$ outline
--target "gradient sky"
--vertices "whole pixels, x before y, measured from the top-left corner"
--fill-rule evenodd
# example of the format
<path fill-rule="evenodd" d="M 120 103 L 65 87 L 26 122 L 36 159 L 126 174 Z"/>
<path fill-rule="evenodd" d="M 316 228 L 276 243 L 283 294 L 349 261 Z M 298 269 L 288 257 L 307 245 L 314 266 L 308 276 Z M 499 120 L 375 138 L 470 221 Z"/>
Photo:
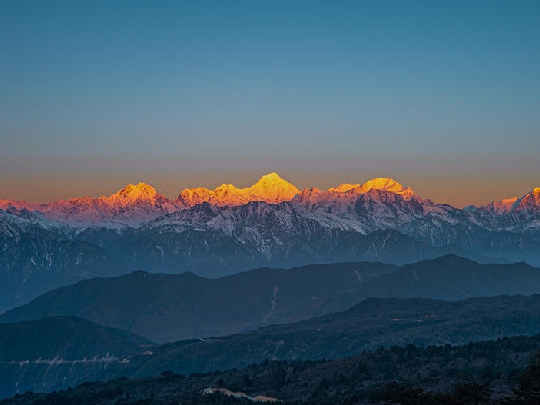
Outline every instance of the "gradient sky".
<path fill-rule="evenodd" d="M 171 198 L 184 188 L 200 185 L 213 188 L 224 182 L 247 187 L 263 174 L 274 171 L 301 188 L 307 186 L 325 188 L 344 182 L 361 183 L 373 177 L 393 177 L 425 197 L 459 206 L 479 204 L 523 194 L 540 184 L 540 2 L 536 1 L 177 1 L 41 1 L 7 0 L 0 3 L 0 198 L 46 202 L 62 198 L 109 195 L 128 183 L 147 182 Z"/>

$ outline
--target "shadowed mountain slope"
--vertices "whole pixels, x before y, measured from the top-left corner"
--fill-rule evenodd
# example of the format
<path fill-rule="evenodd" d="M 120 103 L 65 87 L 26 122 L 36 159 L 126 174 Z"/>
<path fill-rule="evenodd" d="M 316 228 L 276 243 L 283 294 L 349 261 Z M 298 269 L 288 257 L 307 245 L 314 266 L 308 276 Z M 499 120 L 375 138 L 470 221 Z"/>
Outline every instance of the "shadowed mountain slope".
<path fill-rule="evenodd" d="M 445 362 L 469 372 L 477 367 L 478 375 L 486 375 L 488 363 L 494 372 L 510 371 L 499 367 L 506 357 L 494 358 L 496 345 L 503 341 L 492 342 L 490 347 L 479 345 L 466 345 L 479 348 L 470 352 L 495 361 L 470 364 L 471 356 L 456 364 L 458 351 L 445 344 L 464 344 L 474 341 L 520 335 L 531 335 L 540 332 L 540 295 L 530 296 L 503 296 L 471 299 L 455 302 L 421 299 L 369 299 L 345 312 L 336 313 L 294 324 L 269 326 L 250 333 L 212 339 L 182 341 L 157 347 L 149 347 L 142 352 L 121 358 L 109 357 L 92 361 L 81 359 L 75 362 L 58 361 L 60 356 L 51 359 L 42 356 L 43 348 L 57 347 L 59 352 L 65 344 L 54 334 L 45 334 L 38 340 L 30 332 L 26 336 L 37 346 L 34 352 L 38 359 L 27 357 L 13 359 L 13 363 L 0 363 L 1 396 L 13 395 L 17 388 L 21 390 L 48 391 L 61 389 L 85 381 L 104 380 L 123 376 L 136 377 L 157 375 L 166 369 L 185 374 L 244 367 L 267 360 L 292 360 L 348 357 L 361 354 L 364 349 L 376 350 L 376 353 L 386 353 L 379 346 L 401 345 L 410 350 L 409 344 L 424 345 L 444 345 L 428 351 L 433 354 L 448 349 L 448 357 Z M 538 340 L 520 338 L 506 348 L 512 351 L 508 365 L 520 359 L 519 364 L 525 364 L 525 355 L 532 350 L 530 341 L 534 340 L 534 347 L 539 348 Z M 414 349 L 407 360 L 413 376 L 419 371 L 417 359 L 420 349 Z M 5 328 L 18 327 L 9 323 Z M 435 365 L 436 370 L 447 366 Z M 434 368 L 427 367 L 426 375 Z M 0 345 L 0 353 L 7 352 Z M 361 355 L 371 358 L 369 353 Z"/>
<path fill-rule="evenodd" d="M 292 322 L 347 309 L 369 297 L 417 297 L 454 300 L 472 297 L 506 294 L 540 294 L 540 270 L 523 263 L 511 264 L 480 264 L 451 254 L 440 258 L 400 267 L 378 263 L 366 262 L 307 266 L 286 270 L 263 268 L 217 279 L 207 279 L 188 273 L 179 275 L 149 274 L 141 271 L 115 278 L 88 280 L 52 291 L 23 306 L 9 311 L 0 317 L 0 322 L 16 322 L 60 315 L 76 315 L 102 325 L 128 330 L 157 342 L 225 335 L 252 330 L 268 324 Z"/>
<path fill-rule="evenodd" d="M 9 311 L 0 317 L 1 323 L 35 319 L 49 316 L 76 315 L 103 325 L 132 331 L 155 341 L 171 341 L 185 338 L 215 336 L 250 330 L 270 323 L 285 322 L 291 317 L 298 318 L 297 311 L 301 308 L 307 317 L 316 315 L 316 307 L 306 314 L 305 305 L 312 301 L 355 289 L 362 282 L 396 270 L 397 266 L 365 262 L 334 265 L 312 265 L 288 270 L 264 268 L 217 279 L 207 279 L 188 273 L 178 275 L 150 274 L 140 271 L 119 277 L 106 279 L 100 278 L 84 281 L 52 291 L 19 308 Z"/>

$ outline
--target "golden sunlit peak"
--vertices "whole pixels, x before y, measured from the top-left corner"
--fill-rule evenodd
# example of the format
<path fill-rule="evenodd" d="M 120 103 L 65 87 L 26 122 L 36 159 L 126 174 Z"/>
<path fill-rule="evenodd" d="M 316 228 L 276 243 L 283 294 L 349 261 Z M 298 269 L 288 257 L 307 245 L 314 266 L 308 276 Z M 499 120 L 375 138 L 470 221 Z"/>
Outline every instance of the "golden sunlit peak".
<path fill-rule="evenodd" d="M 359 184 L 354 184 L 344 183 L 334 188 L 331 188 L 327 191 L 332 192 L 336 192 L 343 193 L 352 189 L 358 188 L 361 185 Z"/>
<path fill-rule="evenodd" d="M 139 182 L 137 185 L 129 184 L 117 193 L 109 197 L 112 198 L 121 198 L 131 200 L 133 201 L 142 198 L 153 198 L 158 194 L 155 188 L 145 183 Z"/>
<path fill-rule="evenodd" d="M 148 184 L 143 182 L 140 182 L 134 186 L 134 188 L 139 189 L 154 189 L 154 187 Z"/>
<path fill-rule="evenodd" d="M 223 184 L 214 190 L 202 189 L 186 189 L 182 191 L 177 199 L 178 203 L 184 206 L 191 206 L 204 202 L 208 202 L 213 205 L 222 206 L 228 205 L 231 206 L 245 204 L 252 201 L 261 201 L 269 203 L 278 203 L 292 200 L 299 191 L 296 187 L 280 177 L 277 173 L 273 172 L 261 177 L 255 184 L 250 187 L 240 189 L 231 184 Z"/>
<path fill-rule="evenodd" d="M 402 185 L 391 178 L 375 178 L 368 181 L 362 185 L 362 188 L 369 189 L 373 189 L 385 191 L 390 191 L 397 192 L 402 191 L 405 189 Z"/>
<path fill-rule="evenodd" d="M 273 172 L 262 176 L 250 189 L 273 188 L 280 187 L 278 188 L 294 189 L 295 194 L 299 191 L 296 187 L 279 176 L 276 172 Z"/>
<path fill-rule="evenodd" d="M 501 203 L 502 202 L 504 204 L 512 204 L 516 202 L 518 198 L 516 197 L 511 197 L 513 198 L 502 199 Z M 540 192 L 540 189 L 539 190 Z"/>
<path fill-rule="evenodd" d="M 517 197 L 511 197 L 513 198 L 502 199 L 501 201 L 489 203 L 488 207 L 498 213 L 505 213 L 509 211 L 511 209 L 518 199 Z"/>
<path fill-rule="evenodd" d="M 272 179 L 281 179 L 281 178 L 278 173 L 274 172 L 272 172 L 265 175 L 262 175 L 260 179 L 267 179 L 265 178 Z"/>
<path fill-rule="evenodd" d="M 124 191 L 131 192 L 133 191 L 148 192 L 156 192 L 155 188 L 152 186 L 148 184 L 141 182 L 139 182 L 139 183 L 135 185 L 133 184 L 129 184 L 120 191 Z"/>
<path fill-rule="evenodd" d="M 405 187 L 401 184 L 391 178 L 375 178 L 370 180 L 359 187 L 354 190 L 356 190 L 363 193 L 367 193 L 371 190 L 377 190 L 391 192 L 400 195 L 406 199 L 410 199 L 414 194 L 413 190 L 409 187 Z"/>
<path fill-rule="evenodd" d="M 226 184 L 224 183 L 222 184 L 213 191 L 217 192 L 222 191 L 226 191 L 235 190 L 233 191 L 239 190 L 238 188 L 231 184 Z"/>
<path fill-rule="evenodd" d="M 272 173 L 267 174 L 260 177 L 260 178 L 255 185 L 260 184 L 275 184 L 282 183 L 291 184 L 279 176 L 276 172 L 272 172 Z"/>

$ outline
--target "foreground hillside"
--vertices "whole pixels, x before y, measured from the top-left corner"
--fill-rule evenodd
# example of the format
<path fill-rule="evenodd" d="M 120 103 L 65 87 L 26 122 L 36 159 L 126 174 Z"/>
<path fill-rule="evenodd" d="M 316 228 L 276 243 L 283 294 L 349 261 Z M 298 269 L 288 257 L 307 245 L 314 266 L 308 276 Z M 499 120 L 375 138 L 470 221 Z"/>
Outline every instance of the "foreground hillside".
<path fill-rule="evenodd" d="M 138 272 L 115 278 L 88 280 L 50 292 L 21 307 L 9 311 L 0 317 L 0 322 L 17 322 L 61 315 L 78 316 L 102 325 L 127 330 L 157 342 L 168 342 L 182 339 L 214 337 L 243 332 L 276 323 L 288 323 L 347 309 L 369 297 L 416 297 L 451 300 L 506 294 L 540 294 L 540 270 L 523 263 L 513 264 L 481 264 L 452 255 L 400 267 L 368 262 L 305 266 L 288 270 L 262 268 L 218 279 L 206 279 L 191 273 L 172 275 Z"/>
<path fill-rule="evenodd" d="M 164 369 L 186 374 L 245 367 L 251 364 L 274 360 L 313 360 L 349 357 L 362 354 L 364 350 L 376 350 L 382 346 L 432 345 L 463 344 L 474 341 L 497 339 L 509 336 L 540 334 L 540 296 L 505 296 L 471 299 L 454 302 L 420 299 L 369 299 L 345 312 L 331 314 L 295 324 L 269 326 L 250 333 L 211 339 L 198 339 L 151 347 L 147 345 L 133 347 L 134 351 L 120 352 L 115 345 L 107 345 L 107 338 L 100 335 L 100 326 L 94 325 L 98 332 L 88 332 L 86 338 L 74 345 L 79 357 L 66 355 L 65 347 L 70 341 L 69 336 L 78 336 L 78 328 L 70 329 L 70 322 L 63 328 L 54 327 L 46 334 L 40 325 L 50 321 L 46 320 L 27 323 L 2 325 L 5 336 L 12 330 L 19 331 L 24 324 L 25 334 L 17 335 L 26 350 L 12 353 L 13 340 L 0 341 L 0 353 L 7 357 L 0 359 L 0 398 L 29 390 L 40 392 L 64 389 L 85 381 L 101 381 L 122 377 L 141 377 L 159 375 Z M 128 332 L 116 331 L 120 335 Z"/>
<path fill-rule="evenodd" d="M 158 374 L 163 368 L 186 374 L 194 372 L 206 372 L 218 369 L 240 368 L 267 360 L 329 359 L 352 356 L 383 346 L 415 344 L 426 345 L 464 344 L 475 341 L 496 339 L 511 336 L 540 334 L 540 295 L 530 297 L 516 296 L 503 296 L 487 298 L 477 298 L 454 302 L 420 299 L 369 299 L 344 312 L 330 314 L 317 318 L 293 324 L 269 326 L 249 333 L 202 340 L 181 341 L 154 348 L 152 356 L 134 356 L 127 365 L 118 365 L 118 375 L 134 375 L 141 376 Z M 111 365 L 112 371 L 117 365 Z"/>
<path fill-rule="evenodd" d="M 0 324 L 0 360 L 4 364 L 9 361 L 18 362 L 40 358 L 45 359 L 62 359 L 68 361 L 90 358 L 123 357 L 137 353 L 144 347 L 152 347 L 152 343 L 146 339 L 128 332 L 101 326 L 76 317 L 53 317 L 34 321 L 30 321 L 12 324 Z"/>
<path fill-rule="evenodd" d="M 39 391 L 48 391 L 50 387 L 57 387 L 85 381 L 84 376 L 92 374 L 98 376 L 111 364 L 122 362 L 131 356 L 151 350 L 154 345 L 146 339 L 128 332 L 104 327 L 79 318 L 71 317 L 56 317 L 33 321 L 0 325 L 0 398 L 12 395 L 19 390 L 33 389 Z"/>
<path fill-rule="evenodd" d="M 381 348 L 350 358 L 328 361 L 266 362 L 243 369 L 184 376 L 165 369 L 158 377 L 134 379 L 121 378 L 107 382 L 85 383 L 74 389 L 47 394 L 26 393 L 1 402 L 2 405 L 89 404 L 207 404 L 215 403 L 226 404 L 253 403 L 248 397 L 270 402 L 273 398 L 287 403 L 332 404 L 377 403 L 392 404 L 499 404 L 505 396 L 518 404 L 534 404 L 540 380 L 540 358 L 533 355 L 540 347 L 540 336 L 531 338 L 519 337 L 474 343 L 463 346 L 435 346 L 419 347 L 411 345 L 404 347 Z M 224 395 L 209 389 L 223 387 L 222 393 L 243 395 L 243 400 Z"/>

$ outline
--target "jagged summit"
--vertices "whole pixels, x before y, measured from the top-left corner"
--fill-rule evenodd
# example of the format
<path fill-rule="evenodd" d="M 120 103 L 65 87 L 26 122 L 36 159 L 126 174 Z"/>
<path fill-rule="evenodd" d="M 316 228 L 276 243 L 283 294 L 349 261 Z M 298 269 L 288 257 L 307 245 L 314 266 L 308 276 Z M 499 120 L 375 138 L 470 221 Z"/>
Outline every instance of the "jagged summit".
<path fill-rule="evenodd" d="M 517 197 L 513 197 L 511 198 L 503 199 L 500 201 L 493 202 L 484 207 L 488 210 L 498 214 L 503 214 L 509 212 L 518 199 Z"/>
<path fill-rule="evenodd" d="M 245 204 L 252 201 L 262 201 L 268 203 L 278 203 L 292 200 L 299 191 L 295 186 L 283 179 L 277 173 L 273 172 L 263 176 L 254 184 L 251 187 L 240 189 L 231 184 L 223 184 L 214 190 L 201 187 L 183 190 L 175 201 L 181 206 L 188 207 L 205 202 L 218 206 L 232 206 Z"/>
<path fill-rule="evenodd" d="M 250 187 L 238 188 L 232 184 L 223 184 L 213 190 L 202 187 L 184 189 L 173 202 L 160 193 L 152 186 L 143 182 L 127 185 L 116 193 L 98 198 L 84 197 L 58 201 L 46 204 L 30 203 L 23 201 L 0 200 L 0 210 L 6 210 L 13 207 L 19 210 L 26 209 L 33 213 L 38 213 L 45 219 L 73 227 L 98 226 L 114 227 L 139 226 L 162 216 L 184 210 L 203 203 L 207 203 L 215 207 L 238 206 L 253 202 L 263 202 L 269 204 L 289 202 L 297 208 L 306 208 L 314 213 L 327 215 L 328 225 L 340 217 L 340 227 L 349 227 L 348 217 L 364 220 L 367 213 L 376 213 L 377 221 L 393 222 L 397 217 L 407 218 L 411 215 L 419 218 L 428 215 L 444 216 L 449 208 L 420 197 L 410 188 L 391 178 L 386 177 L 374 178 L 363 183 L 343 183 L 326 191 L 313 187 L 300 190 L 274 172 L 262 176 Z M 476 215 L 483 221 L 499 222 L 504 229 L 515 229 L 516 218 L 509 216 L 518 213 L 522 219 L 529 218 L 527 223 L 529 227 L 540 228 L 540 220 L 536 219 L 540 211 L 540 187 L 535 187 L 525 195 L 501 200 L 473 210 L 466 210 L 466 215 Z M 505 220 L 493 219 L 493 215 L 500 216 L 508 215 Z M 362 225 L 353 229 L 372 229 Z"/>
<path fill-rule="evenodd" d="M 330 188 L 324 192 L 316 188 L 305 189 L 293 200 L 297 203 L 312 207 L 321 204 L 333 204 L 338 202 L 342 204 L 352 204 L 357 200 L 359 196 L 367 194 L 373 191 L 380 191 L 395 194 L 400 196 L 405 200 L 411 200 L 416 195 L 410 187 L 405 187 L 401 184 L 393 179 L 389 178 L 374 178 L 363 184 L 354 184 L 344 183 L 334 188 Z"/>
<path fill-rule="evenodd" d="M 154 187 L 145 183 L 141 182 L 135 185 L 129 184 L 118 192 L 108 197 L 112 198 L 116 197 L 132 201 L 141 200 L 149 200 L 155 198 L 156 196 L 160 196 Z"/>
<path fill-rule="evenodd" d="M 400 193 L 407 189 L 395 180 L 391 178 L 375 178 L 368 181 L 360 187 L 367 192 L 372 189 L 384 191 L 390 191 L 396 193 Z"/>
<path fill-rule="evenodd" d="M 263 176 L 250 188 L 252 192 L 265 199 L 262 201 L 273 200 L 276 202 L 291 200 L 300 191 L 295 186 L 283 179 L 276 173 L 274 172 Z"/>
<path fill-rule="evenodd" d="M 291 184 L 282 178 L 276 173 L 272 171 L 272 173 L 265 175 L 261 176 L 260 179 L 250 188 L 267 188 L 284 187 L 289 188 L 287 187 L 293 186 Z"/>
<path fill-rule="evenodd" d="M 279 180 L 284 181 L 279 175 L 279 174 L 275 172 L 272 172 L 265 175 L 262 175 L 260 179 L 259 179 L 257 183 L 261 182 L 262 181 L 270 181 Z"/>
<path fill-rule="evenodd" d="M 346 192 L 352 189 L 358 188 L 361 185 L 359 184 L 354 184 L 344 183 L 334 188 L 331 188 L 327 191 L 332 192 L 336 192 L 341 193 Z"/>
<path fill-rule="evenodd" d="M 540 187 L 535 187 L 529 192 L 519 198 L 515 197 L 499 200 L 480 208 L 496 214 L 504 214 L 514 212 L 520 212 L 527 211 L 540 212 Z"/>
<path fill-rule="evenodd" d="M 517 200 L 515 204 L 512 208 L 518 211 L 529 211 L 531 210 L 536 211 L 540 211 L 540 188 L 537 187 L 532 190 Z"/>
<path fill-rule="evenodd" d="M 362 184 L 354 184 L 344 183 L 334 188 L 329 188 L 327 192 L 332 193 L 345 193 L 354 191 L 357 194 L 365 194 L 372 190 L 386 191 L 407 196 L 412 196 L 414 193 L 410 187 L 404 187 L 403 185 L 391 178 L 374 178 Z"/>

